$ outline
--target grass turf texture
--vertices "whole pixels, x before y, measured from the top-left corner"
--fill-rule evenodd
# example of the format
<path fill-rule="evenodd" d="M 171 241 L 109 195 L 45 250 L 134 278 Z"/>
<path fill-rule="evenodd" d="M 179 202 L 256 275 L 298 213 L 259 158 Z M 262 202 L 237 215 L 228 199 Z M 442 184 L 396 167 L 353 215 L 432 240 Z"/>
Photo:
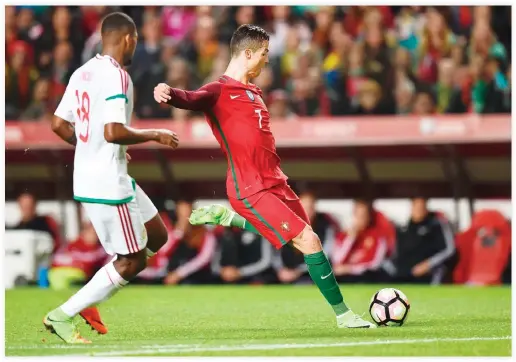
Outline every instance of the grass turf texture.
<path fill-rule="evenodd" d="M 5 352 L 7 356 L 79 355 L 120 356 L 155 356 L 172 355 L 189 356 L 452 356 L 511 356 L 511 291 L 509 287 L 477 288 L 460 287 L 396 286 L 408 296 L 412 308 L 407 323 L 402 328 L 354 329 L 338 329 L 332 311 L 314 286 L 246 286 L 146 287 L 128 286 L 100 307 L 102 316 L 109 329 L 109 334 L 102 336 L 95 334 L 81 320 L 79 324 L 82 335 L 93 340 L 93 345 L 66 345 L 57 337 L 44 330 L 42 323 L 43 315 L 66 299 L 73 291 L 54 292 L 49 290 L 31 289 L 8 290 L 5 294 Z M 347 304 L 358 313 L 367 313 L 370 298 L 381 286 L 346 285 L 341 287 Z"/>

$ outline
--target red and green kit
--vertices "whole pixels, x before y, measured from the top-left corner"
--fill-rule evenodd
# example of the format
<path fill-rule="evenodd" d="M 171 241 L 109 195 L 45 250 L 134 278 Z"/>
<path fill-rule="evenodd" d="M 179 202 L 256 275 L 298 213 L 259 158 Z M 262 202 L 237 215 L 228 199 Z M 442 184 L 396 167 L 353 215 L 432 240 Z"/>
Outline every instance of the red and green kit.
<path fill-rule="evenodd" d="M 280 248 L 299 234 L 309 222 L 308 218 L 297 196 L 287 184 L 287 177 L 280 168 L 280 159 L 276 151 L 275 140 L 270 128 L 270 116 L 262 97 L 261 89 L 252 84 L 245 84 L 226 76 L 222 76 L 216 81 L 207 84 L 195 91 L 187 91 L 171 88 L 169 104 L 178 108 L 204 112 L 207 121 L 211 127 L 214 135 L 228 160 L 228 166 L 226 186 L 229 200 L 235 212 L 242 216 L 276 247 Z"/>

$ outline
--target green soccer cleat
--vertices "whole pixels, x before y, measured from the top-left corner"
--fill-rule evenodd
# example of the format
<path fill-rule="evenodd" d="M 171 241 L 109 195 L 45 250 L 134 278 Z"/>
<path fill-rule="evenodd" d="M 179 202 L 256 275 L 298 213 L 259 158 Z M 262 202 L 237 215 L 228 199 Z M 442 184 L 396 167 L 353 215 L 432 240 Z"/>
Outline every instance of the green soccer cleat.
<path fill-rule="evenodd" d="M 90 344 L 91 342 L 81 336 L 75 323 L 74 318 L 67 316 L 59 307 L 46 315 L 43 321 L 45 328 L 62 339 L 65 342 L 69 344 Z"/>
<path fill-rule="evenodd" d="M 227 227 L 231 226 L 231 222 L 236 214 L 235 212 L 222 205 L 217 204 L 213 204 L 193 210 L 189 218 L 190 224 L 195 225 L 200 225 L 204 224 L 213 225 L 221 225 Z"/>
<path fill-rule="evenodd" d="M 376 328 L 377 326 L 372 323 L 362 319 L 360 316 L 350 310 L 342 315 L 337 316 L 337 324 L 338 328 Z"/>

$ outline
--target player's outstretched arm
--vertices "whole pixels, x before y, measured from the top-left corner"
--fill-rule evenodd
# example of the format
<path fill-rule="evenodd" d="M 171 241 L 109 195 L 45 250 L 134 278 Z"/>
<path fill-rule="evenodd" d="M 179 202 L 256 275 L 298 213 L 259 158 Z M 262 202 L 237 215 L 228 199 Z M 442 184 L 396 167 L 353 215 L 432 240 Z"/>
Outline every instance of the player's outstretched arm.
<path fill-rule="evenodd" d="M 154 90 L 154 97 L 157 103 L 166 103 L 177 108 L 195 111 L 206 111 L 213 107 L 216 103 L 219 97 L 221 90 L 221 86 L 219 82 L 214 82 L 205 85 L 197 90 L 193 91 L 187 91 L 171 87 L 164 83 L 161 83 L 156 86 Z"/>
<path fill-rule="evenodd" d="M 124 145 L 131 145 L 154 141 L 163 145 L 168 146 L 173 148 L 177 148 L 179 141 L 177 134 L 172 131 L 164 129 L 136 129 L 126 126 L 121 123 L 106 123 L 104 127 L 104 136 L 107 142 Z"/>
<path fill-rule="evenodd" d="M 75 133 L 75 128 L 73 124 L 55 115 L 52 120 L 51 125 L 52 131 L 58 135 L 61 139 L 73 146 L 76 146 L 77 140 Z"/>

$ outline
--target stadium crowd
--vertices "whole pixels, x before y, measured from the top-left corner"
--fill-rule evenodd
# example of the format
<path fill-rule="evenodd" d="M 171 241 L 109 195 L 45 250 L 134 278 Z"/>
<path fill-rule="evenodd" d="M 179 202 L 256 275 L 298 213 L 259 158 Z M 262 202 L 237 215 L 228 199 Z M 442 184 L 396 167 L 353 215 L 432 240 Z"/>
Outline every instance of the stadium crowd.
<path fill-rule="evenodd" d="M 342 283 L 419 283 L 430 284 L 451 283 L 477 285 L 511 283 L 511 224 L 499 213 L 492 211 L 481 211 L 474 215 L 471 227 L 459 233 L 443 212 L 427 208 L 427 199 L 413 198 L 410 217 L 403 225 L 396 225 L 365 200 L 355 200 L 350 228 L 343 230 L 339 221 L 329 214 L 316 211 L 317 197 L 312 191 L 300 192 L 300 199 L 311 220 L 312 226 L 320 238 L 338 281 Z M 160 212 L 168 231 L 168 242 L 148 263 L 147 268 L 139 274 L 136 283 L 173 285 L 182 284 L 272 284 L 276 283 L 291 284 L 311 283 L 302 254 L 289 244 L 276 251 L 268 241 L 259 235 L 238 229 L 207 226 L 191 226 L 188 221 L 193 203 L 189 200 L 179 200 L 171 210 L 161 206 Z M 48 277 L 51 288 L 60 289 L 86 281 L 111 258 L 104 251 L 90 223 L 85 223 L 77 240 L 66 241 L 53 217 L 36 214 L 36 201 L 32 195 L 25 193 L 18 198 L 22 218 L 17 225 L 9 225 L 7 229 L 25 229 L 49 232 L 54 241 L 54 252 L 51 259 Z"/>
<path fill-rule="evenodd" d="M 114 10 L 122 10 L 134 18 L 139 28 L 140 41 L 132 64 L 128 69 L 135 86 L 135 117 L 141 119 L 161 118 L 183 120 L 196 116 L 190 112 L 159 105 L 153 99 L 153 86 L 164 81 L 174 87 L 192 89 L 217 78 L 224 70 L 229 58 L 228 44 L 232 33 L 240 24 L 253 23 L 260 25 L 270 32 L 270 66 L 255 81 L 263 90 L 271 114 L 275 120 L 290 120 L 299 116 L 436 114 L 473 112 L 480 113 L 511 112 L 511 12 L 509 6 L 441 6 L 437 7 L 405 6 L 245 6 L 238 7 L 218 6 L 163 6 L 115 7 L 107 6 L 53 7 L 47 6 L 6 6 L 6 119 L 26 121 L 45 120 L 54 112 L 71 74 L 76 68 L 100 51 L 99 23 L 105 14 Z"/>

